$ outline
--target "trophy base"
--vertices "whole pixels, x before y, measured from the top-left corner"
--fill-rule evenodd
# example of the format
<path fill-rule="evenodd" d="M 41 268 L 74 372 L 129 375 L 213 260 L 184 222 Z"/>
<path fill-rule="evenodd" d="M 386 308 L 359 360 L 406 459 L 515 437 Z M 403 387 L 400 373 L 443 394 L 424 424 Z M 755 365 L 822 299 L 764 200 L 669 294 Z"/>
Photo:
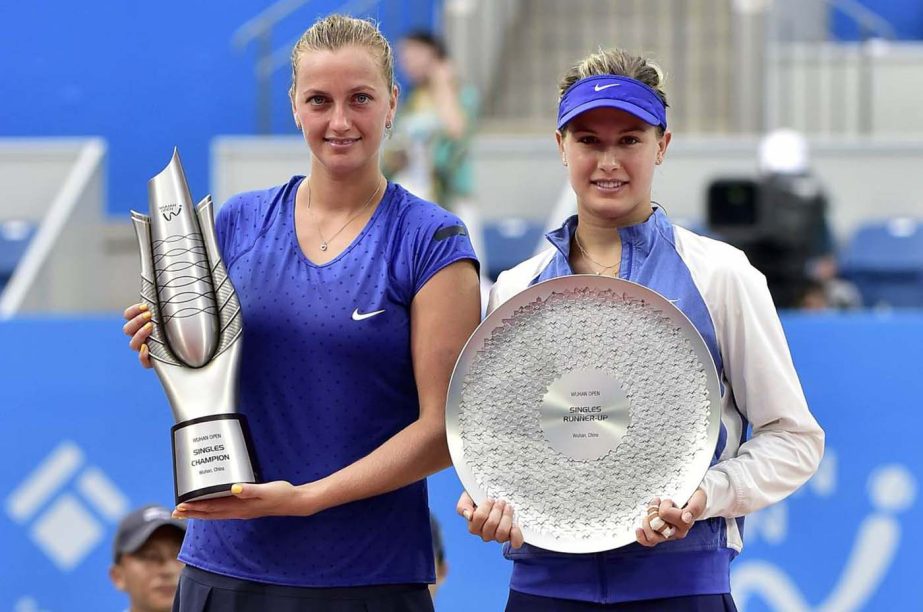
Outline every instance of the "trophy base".
<path fill-rule="evenodd" d="M 236 413 L 212 415 L 178 423 L 171 428 L 172 433 L 174 478 L 176 503 L 229 496 L 231 487 L 234 483 L 254 483 L 259 481 L 245 416 Z"/>

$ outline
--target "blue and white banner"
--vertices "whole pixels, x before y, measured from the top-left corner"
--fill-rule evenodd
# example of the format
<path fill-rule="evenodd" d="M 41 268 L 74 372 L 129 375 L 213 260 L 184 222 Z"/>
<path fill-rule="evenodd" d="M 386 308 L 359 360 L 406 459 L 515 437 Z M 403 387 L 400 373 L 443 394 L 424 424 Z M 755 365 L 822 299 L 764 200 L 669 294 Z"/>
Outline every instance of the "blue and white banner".
<path fill-rule="evenodd" d="M 881 315 L 787 315 L 783 321 L 809 403 L 827 433 L 827 452 L 818 474 L 796 495 L 747 519 L 744 552 L 732 565 L 733 594 L 742 612 L 923 610 L 923 581 L 919 576 L 919 552 L 923 547 L 923 456 L 920 439 L 923 428 L 923 313 Z M 127 600 L 108 581 L 112 538 L 119 517 L 129 509 L 150 502 L 172 504 L 169 406 L 154 374 L 141 369 L 120 332 L 121 321 L 112 319 L 16 321 L 0 325 L 0 611 L 45 612 L 123 610 Z M 454 508 L 461 485 L 448 470 L 430 479 L 431 507 L 441 524 L 450 572 L 436 600 L 439 612 L 503 609 L 510 568 L 497 547 L 470 536 Z"/>
<path fill-rule="evenodd" d="M 112 541 L 117 523 L 127 511 L 146 503 L 172 504 L 171 413 L 154 373 L 142 370 L 128 348 L 117 319 L 98 320 L 53 320 L 0 323 L 0 556 L 0 610 L 20 612 L 101 611 L 126 609 L 127 598 L 115 590 L 107 575 L 112 559 Z"/>
<path fill-rule="evenodd" d="M 810 406 L 826 431 L 826 454 L 818 472 L 810 482 L 793 496 L 746 519 L 744 552 L 732 565 L 732 590 L 740 612 L 834 612 L 898 610 L 923 610 L 923 582 L 920 578 L 919 552 L 923 546 L 923 501 L 919 498 L 923 479 L 923 409 L 923 377 L 919 366 L 923 361 L 923 315 L 916 313 L 836 315 L 789 315 L 783 319 L 795 362 Z"/>

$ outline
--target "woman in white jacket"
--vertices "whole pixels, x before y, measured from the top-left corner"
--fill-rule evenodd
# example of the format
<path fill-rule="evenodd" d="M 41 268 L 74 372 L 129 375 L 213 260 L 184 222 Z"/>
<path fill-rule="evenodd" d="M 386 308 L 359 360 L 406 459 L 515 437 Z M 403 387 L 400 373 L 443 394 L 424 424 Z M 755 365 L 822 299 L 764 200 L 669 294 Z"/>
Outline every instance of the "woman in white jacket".
<path fill-rule="evenodd" d="M 677 305 L 695 325 L 708 346 L 721 381 L 721 431 L 710 469 L 688 503 L 679 508 L 669 499 L 651 500 L 657 510 L 636 531 L 637 543 L 599 554 L 559 554 L 523 543 L 511 507 L 502 500 L 489 500 L 477 508 L 467 493 L 460 498 L 457 511 L 467 519 L 469 531 L 487 540 L 506 541 L 505 554 L 514 561 L 507 611 L 650 610 L 691 611 L 736 610 L 730 594 L 729 563 L 742 550 L 743 517 L 791 494 L 815 472 L 823 453 L 824 434 L 809 411 L 765 280 L 739 250 L 672 225 L 663 210 L 650 200 L 655 167 L 662 163 L 670 143 L 661 71 L 649 61 L 620 50 L 599 51 L 574 66 L 562 79 L 556 135 L 558 147 L 578 203 L 578 214 L 549 234 L 550 248 L 501 275 L 491 293 L 489 310 L 536 282 L 571 274 L 610 275 L 650 287 Z"/>

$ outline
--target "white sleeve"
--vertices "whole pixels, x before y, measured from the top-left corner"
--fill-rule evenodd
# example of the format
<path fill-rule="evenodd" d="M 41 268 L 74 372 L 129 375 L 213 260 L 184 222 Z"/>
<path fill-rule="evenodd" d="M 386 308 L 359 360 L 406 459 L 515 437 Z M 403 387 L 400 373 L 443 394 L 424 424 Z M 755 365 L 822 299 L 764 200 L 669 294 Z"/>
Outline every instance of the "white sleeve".
<path fill-rule="evenodd" d="M 532 281 L 537 277 L 553 258 L 556 252 L 555 248 L 550 247 L 541 253 L 508 270 L 501 272 L 490 291 L 486 311 L 488 315 L 513 296 L 529 287 Z"/>
<path fill-rule="evenodd" d="M 508 298 L 502 296 L 505 285 L 505 280 L 507 280 L 503 277 L 509 273 L 505 271 L 500 273 L 495 283 L 491 287 L 489 294 L 486 310 L 486 315 L 489 315 L 493 311 Z"/>
<path fill-rule="evenodd" d="M 708 498 L 703 518 L 718 516 L 730 518 L 748 514 L 781 500 L 793 492 L 814 474 L 823 455 L 824 433 L 808 409 L 777 314 L 763 276 L 747 262 L 742 253 L 735 253 L 735 261 L 712 276 L 707 298 L 713 315 L 722 355 L 727 387 L 722 405 L 723 411 L 736 409 L 752 425 L 752 437 L 738 448 L 730 431 L 726 448 L 718 463 L 708 470 L 701 486 Z"/>

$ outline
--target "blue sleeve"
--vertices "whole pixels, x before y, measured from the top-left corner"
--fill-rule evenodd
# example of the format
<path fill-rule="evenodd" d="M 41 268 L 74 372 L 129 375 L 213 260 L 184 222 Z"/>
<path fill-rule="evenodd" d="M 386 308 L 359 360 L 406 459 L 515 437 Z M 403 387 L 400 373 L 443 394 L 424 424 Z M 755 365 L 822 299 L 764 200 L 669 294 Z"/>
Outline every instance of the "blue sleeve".
<path fill-rule="evenodd" d="M 240 193 L 230 197 L 217 212 L 215 225 L 218 247 L 226 267 L 230 268 L 236 260 L 252 246 L 271 218 L 280 199 L 285 196 L 285 186 L 265 190 Z"/>
<path fill-rule="evenodd" d="M 420 213 L 414 214 L 413 224 L 406 228 L 409 234 L 405 243 L 412 248 L 411 275 L 412 292 L 413 296 L 438 272 L 447 266 L 461 260 L 471 260 L 477 270 L 479 265 L 466 228 L 458 217 L 433 204 L 420 202 Z"/>
<path fill-rule="evenodd" d="M 215 217 L 215 229 L 217 245 L 223 261 L 227 266 L 229 258 L 229 254 L 228 250 L 231 231 L 230 227 L 231 205 L 230 200 L 218 210 Z"/>

